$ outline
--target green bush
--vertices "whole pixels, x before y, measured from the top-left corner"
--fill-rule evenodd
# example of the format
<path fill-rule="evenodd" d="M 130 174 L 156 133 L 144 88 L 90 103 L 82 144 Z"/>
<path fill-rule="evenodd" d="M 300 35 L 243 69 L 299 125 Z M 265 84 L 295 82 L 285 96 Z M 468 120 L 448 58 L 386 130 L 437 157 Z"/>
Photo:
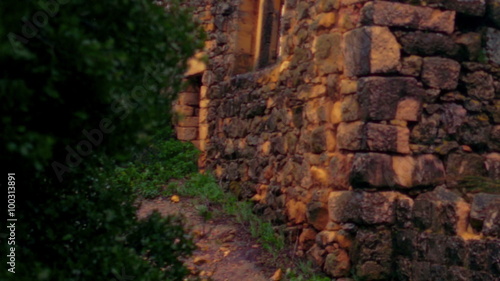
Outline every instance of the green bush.
<path fill-rule="evenodd" d="M 184 142 L 174 139 L 169 139 L 163 134 L 159 134 L 156 138 L 145 150 L 138 154 L 133 161 L 121 167 L 116 168 L 115 173 L 111 178 L 113 184 L 126 185 L 130 187 L 136 194 L 145 198 L 153 198 L 159 196 L 169 180 L 182 178 L 192 173 L 197 171 L 197 160 L 199 152 L 191 142 Z"/>
<path fill-rule="evenodd" d="M 188 13 L 180 7 L 177 0 L 166 1 L 168 8 L 158 7 L 149 1 L 131 0 L 88 1 L 78 0 L 67 1 L 57 0 L 31 1 L 21 0 L 5 0 L 0 2 L 0 62 L 0 107 L 2 114 L 0 125 L 2 162 L 8 164 L 10 172 L 16 173 L 16 266 L 14 275 L 5 269 L 0 272 L 0 280 L 128 280 L 121 275 L 134 276 L 133 280 L 182 280 L 185 271 L 178 261 L 192 250 L 187 238 L 181 235 L 180 225 L 173 220 L 155 217 L 143 222 L 136 222 L 131 186 L 111 181 L 115 165 L 121 165 L 150 142 L 152 134 L 169 125 L 170 105 L 180 88 L 186 61 L 202 45 L 200 32 Z M 183 167 L 174 173 L 180 174 L 188 168 Z M 2 255 L 2 265 L 6 265 L 6 255 Z"/>

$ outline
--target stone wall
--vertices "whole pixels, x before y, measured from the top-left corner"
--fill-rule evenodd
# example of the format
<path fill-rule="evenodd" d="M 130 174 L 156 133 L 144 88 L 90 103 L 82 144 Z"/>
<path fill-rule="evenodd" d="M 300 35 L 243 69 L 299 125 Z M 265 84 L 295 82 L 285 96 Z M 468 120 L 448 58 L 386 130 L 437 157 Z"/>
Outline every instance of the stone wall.
<path fill-rule="evenodd" d="M 252 35 L 242 38 L 239 21 L 248 17 L 247 9 L 249 0 L 229 1 L 191 0 L 190 5 L 196 8 L 196 15 L 209 33 L 205 51 L 209 59 L 201 78 L 199 109 L 199 136 L 203 167 L 214 172 L 227 188 L 242 198 L 255 201 L 254 210 L 284 229 L 291 239 L 295 234 L 299 244 L 297 254 L 310 257 L 333 277 L 356 277 L 360 280 L 500 280 L 500 195 L 479 191 L 464 190 L 458 181 L 465 176 L 480 176 L 500 180 L 500 3 L 495 0 L 453 0 L 403 3 L 399 2 L 346 0 L 284 0 L 281 12 L 278 62 L 259 70 L 245 57 L 249 72 L 240 74 L 243 60 L 238 48 L 244 41 L 253 44 Z"/>

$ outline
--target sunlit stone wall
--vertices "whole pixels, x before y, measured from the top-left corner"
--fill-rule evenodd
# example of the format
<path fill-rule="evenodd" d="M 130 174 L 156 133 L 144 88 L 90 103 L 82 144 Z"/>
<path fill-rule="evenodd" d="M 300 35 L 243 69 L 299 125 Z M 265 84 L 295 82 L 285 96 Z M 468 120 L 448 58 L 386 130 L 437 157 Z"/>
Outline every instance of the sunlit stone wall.
<path fill-rule="evenodd" d="M 208 64 L 201 77 L 199 100 L 199 136 L 203 167 L 214 172 L 228 190 L 255 202 L 255 210 L 283 230 L 291 242 L 299 241 L 297 254 L 309 257 L 333 277 L 356 277 L 360 280 L 498 280 L 500 273 L 500 190 L 465 190 L 457 183 L 465 176 L 482 176 L 500 180 L 500 2 L 493 0 L 407 2 L 336 0 L 285 0 L 279 14 L 278 61 L 261 69 L 255 62 L 259 54 L 258 38 L 269 26 L 259 24 L 260 11 L 254 0 L 226 1 L 191 1 L 197 16 L 208 32 L 205 51 L 208 57 Z M 258 19 L 250 21 L 252 13 Z"/>

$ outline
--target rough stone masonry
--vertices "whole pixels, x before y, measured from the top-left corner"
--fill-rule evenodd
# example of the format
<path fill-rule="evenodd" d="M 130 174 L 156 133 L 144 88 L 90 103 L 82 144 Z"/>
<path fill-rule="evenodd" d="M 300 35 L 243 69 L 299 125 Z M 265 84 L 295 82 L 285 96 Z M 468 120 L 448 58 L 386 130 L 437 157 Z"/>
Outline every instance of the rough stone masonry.
<path fill-rule="evenodd" d="M 290 240 L 299 242 L 297 254 L 306 256 L 320 265 L 331 277 L 361 280 L 500 280 L 500 190 L 463 190 L 459 180 L 469 176 L 500 180 L 500 0 L 368 1 L 358 0 L 191 0 L 187 3 L 208 34 L 204 52 L 208 59 L 207 65 L 191 73 L 189 79 L 197 85 L 181 95 L 177 106 L 183 113 L 176 128 L 180 139 L 194 141 L 203 153 L 199 163 L 203 169 L 213 171 L 226 187 L 241 198 L 255 201 L 255 210 L 284 230 Z M 264 55 L 268 64 L 255 63 Z"/>

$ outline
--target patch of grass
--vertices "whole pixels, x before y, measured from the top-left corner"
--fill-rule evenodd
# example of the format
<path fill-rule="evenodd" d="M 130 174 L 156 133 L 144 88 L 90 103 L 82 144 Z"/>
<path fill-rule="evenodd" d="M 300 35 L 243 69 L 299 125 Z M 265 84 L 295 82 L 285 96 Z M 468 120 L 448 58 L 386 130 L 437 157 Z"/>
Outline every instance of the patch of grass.
<path fill-rule="evenodd" d="M 316 269 L 310 260 L 301 260 L 297 262 L 297 266 L 293 269 L 288 268 L 285 272 L 285 277 L 284 275 L 283 281 L 328 281 L 332 280 L 332 279 Z"/>
<path fill-rule="evenodd" d="M 253 203 L 246 201 L 239 201 L 236 195 L 232 193 L 223 190 L 212 175 L 208 174 L 193 174 L 183 185 L 175 184 L 170 184 L 167 188 L 166 194 L 177 194 L 183 196 L 194 197 L 201 201 L 199 203 L 207 208 L 198 210 L 203 217 L 207 216 L 210 211 L 209 205 L 216 205 L 221 207 L 224 213 L 229 215 L 235 218 L 236 222 L 242 224 L 250 230 L 252 237 L 257 238 L 264 249 L 274 254 L 283 249 L 285 245 L 283 233 L 275 231 L 271 223 L 264 220 L 252 212 Z"/>
<path fill-rule="evenodd" d="M 168 139 L 163 135 L 159 135 L 147 149 L 136 155 L 134 161 L 129 163 L 125 166 L 116 168 L 114 176 L 112 178 L 112 182 L 116 184 L 123 184 L 131 187 L 136 194 L 145 198 L 153 198 L 163 194 L 162 192 L 163 188 L 168 181 L 172 179 L 179 179 L 197 171 L 197 165 L 196 163 L 199 152 L 190 142 L 183 142 L 173 139 Z"/>
<path fill-rule="evenodd" d="M 495 180 L 488 177 L 472 176 L 468 176 L 459 180 L 459 187 L 463 188 L 467 192 L 477 192 L 496 193 L 500 193 L 500 180 Z"/>

